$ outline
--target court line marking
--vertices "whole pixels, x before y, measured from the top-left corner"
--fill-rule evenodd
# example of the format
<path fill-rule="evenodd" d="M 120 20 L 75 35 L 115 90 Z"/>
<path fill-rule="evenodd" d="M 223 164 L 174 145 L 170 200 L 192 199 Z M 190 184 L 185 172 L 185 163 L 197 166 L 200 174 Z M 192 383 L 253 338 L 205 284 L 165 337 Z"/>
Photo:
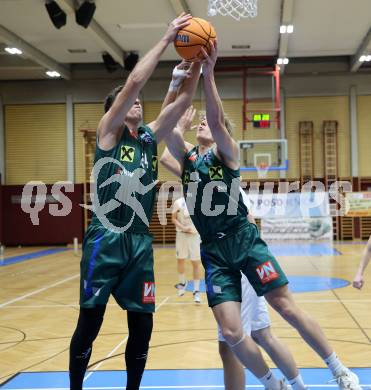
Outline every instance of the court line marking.
<path fill-rule="evenodd" d="M 84 378 L 83 381 L 84 382 L 94 373 L 95 373 L 102 364 L 106 362 L 106 359 L 112 356 L 128 339 L 129 335 L 127 335 L 121 342 L 114 347 L 112 351 L 107 354 L 100 363 L 99 363 L 91 370 L 89 372 Z M 155 312 L 157 312 L 163 304 L 164 304 L 168 301 L 170 297 L 168 296 L 166 297 L 165 297 L 155 309 Z"/>
<path fill-rule="evenodd" d="M 47 290 L 74 279 L 78 278 L 81 274 L 76 274 L 72 276 L 59 281 L 50 285 L 48 285 L 42 288 L 26 294 L 8 301 L 0 304 L 0 309 L 13 303 L 19 301 Z"/>
<path fill-rule="evenodd" d="M 79 304 L 46 304 L 42 305 L 9 305 L 9 307 L 14 308 L 26 309 L 28 308 L 32 309 L 43 308 L 48 308 L 79 307 Z M 336 299 L 318 299 L 314 300 L 294 300 L 298 303 L 340 303 L 340 301 Z M 193 302 L 162 302 L 161 307 L 163 304 L 170 305 L 193 305 L 197 306 L 202 305 L 206 305 L 206 302 L 201 302 L 201 304 L 196 304 Z M 371 299 L 351 299 L 347 300 L 342 298 L 341 302 L 348 303 L 370 303 Z M 111 304 L 107 304 L 107 307 L 117 307 L 119 308 L 117 304 L 113 303 Z M 0 308 L 2 307 L 0 304 Z"/>

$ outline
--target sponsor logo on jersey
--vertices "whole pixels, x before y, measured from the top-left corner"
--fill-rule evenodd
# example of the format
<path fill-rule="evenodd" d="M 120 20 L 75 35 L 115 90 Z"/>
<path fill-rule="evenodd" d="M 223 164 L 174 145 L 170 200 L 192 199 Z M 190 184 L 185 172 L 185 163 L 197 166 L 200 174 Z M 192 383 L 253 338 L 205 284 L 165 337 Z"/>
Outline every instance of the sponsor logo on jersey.
<path fill-rule="evenodd" d="M 223 170 L 221 166 L 213 166 L 209 167 L 209 171 L 208 169 L 210 179 L 215 180 L 219 180 L 223 179 Z"/>
<path fill-rule="evenodd" d="M 262 284 L 264 284 L 269 283 L 278 278 L 279 278 L 279 274 L 275 269 L 271 261 L 268 261 L 256 267 L 256 271 L 259 277 Z"/>
<path fill-rule="evenodd" d="M 147 132 L 144 132 L 140 137 L 144 142 L 148 144 L 152 144 L 153 142 L 151 135 Z"/>
<path fill-rule="evenodd" d="M 142 302 L 145 303 L 155 303 L 155 283 L 153 282 L 144 282 L 143 287 L 142 298 Z"/>
<path fill-rule="evenodd" d="M 158 160 L 157 156 L 152 156 L 152 171 L 155 172 L 157 171 L 158 165 Z"/>
<path fill-rule="evenodd" d="M 132 162 L 134 161 L 135 152 L 135 148 L 127 145 L 122 145 L 121 148 L 120 159 L 121 161 Z"/>
<path fill-rule="evenodd" d="M 190 182 L 190 172 L 187 170 L 185 170 L 183 177 L 183 184 L 186 185 Z"/>
<path fill-rule="evenodd" d="M 197 156 L 196 152 L 192 152 L 192 153 L 188 158 L 188 160 L 193 162 L 197 160 Z"/>
<path fill-rule="evenodd" d="M 206 162 L 210 162 L 212 157 L 212 153 L 210 149 L 203 157 L 203 160 Z"/>

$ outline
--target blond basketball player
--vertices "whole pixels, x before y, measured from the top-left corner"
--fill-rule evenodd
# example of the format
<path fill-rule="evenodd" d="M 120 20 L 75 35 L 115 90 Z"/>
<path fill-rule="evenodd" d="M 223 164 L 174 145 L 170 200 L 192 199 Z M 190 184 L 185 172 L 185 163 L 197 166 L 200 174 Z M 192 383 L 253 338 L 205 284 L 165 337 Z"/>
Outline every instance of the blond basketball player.
<path fill-rule="evenodd" d="M 272 382 L 273 373 L 269 369 L 252 339 L 244 333 L 240 313 L 241 291 L 240 270 L 246 275 L 257 294 L 265 297 L 270 305 L 291 325 L 298 331 L 302 339 L 326 362 L 341 390 L 361 390 L 357 376 L 340 361 L 318 323 L 297 305 L 287 285 L 288 281 L 277 260 L 270 252 L 266 243 L 261 239 L 257 227 L 246 220 L 248 211 L 241 198 L 236 199 L 232 194 L 232 185 L 234 192 L 236 180 L 240 177 L 239 162 L 239 149 L 226 124 L 223 107 L 215 84 L 214 69 L 217 57 L 217 45 L 215 41 L 215 46 L 210 42 L 210 56 L 204 49 L 203 74 L 206 103 L 206 118 L 200 123 L 197 133 L 197 146 L 185 142 L 181 132 L 174 130 L 172 135 L 167 138 L 167 144 L 172 154 L 178 162 L 178 175 L 182 177 L 183 189 L 187 201 L 193 202 L 192 220 L 201 236 L 201 259 L 205 270 L 208 302 L 227 342 L 235 355 L 260 381 L 264 386 L 273 389 L 280 389 L 281 385 L 277 379 Z M 230 196 L 236 206 L 231 214 L 229 206 Z M 170 153 L 166 149 L 161 159 L 164 164 Z M 207 199 L 203 198 L 206 187 Z M 215 214 L 216 206 L 220 211 Z"/>
<path fill-rule="evenodd" d="M 359 267 L 353 281 L 353 287 L 359 289 L 363 288 L 364 282 L 363 275 L 370 261 L 371 257 L 371 235 L 364 250 L 362 256 L 359 266 Z"/>
<path fill-rule="evenodd" d="M 200 237 L 190 217 L 185 201 L 184 197 L 181 197 L 174 202 L 172 213 L 172 221 L 176 227 L 176 248 L 177 266 L 179 281 L 175 286 L 178 290 L 178 296 L 183 296 L 186 290 L 187 284 L 185 273 L 185 260 L 189 259 L 191 262 L 193 270 L 193 291 L 194 301 L 197 303 L 201 303 L 200 290 L 201 266 L 200 257 Z"/>

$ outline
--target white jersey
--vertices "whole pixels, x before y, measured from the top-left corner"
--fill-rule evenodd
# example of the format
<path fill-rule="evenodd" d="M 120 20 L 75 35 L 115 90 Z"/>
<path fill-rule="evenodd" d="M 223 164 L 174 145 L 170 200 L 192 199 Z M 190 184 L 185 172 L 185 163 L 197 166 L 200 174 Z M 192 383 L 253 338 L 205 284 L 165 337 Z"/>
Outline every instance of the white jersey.
<path fill-rule="evenodd" d="M 191 219 L 190 215 L 188 211 L 184 197 L 181 197 L 174 202 L 173 207 L 173 213 L 176 212 L 176 217 L 179 222 L 186 227 L 192 229 L 192 234 L 198 234 L 198 233 Z M 180 228 L 176 227 L 177 232 L 181 232 Z"/>

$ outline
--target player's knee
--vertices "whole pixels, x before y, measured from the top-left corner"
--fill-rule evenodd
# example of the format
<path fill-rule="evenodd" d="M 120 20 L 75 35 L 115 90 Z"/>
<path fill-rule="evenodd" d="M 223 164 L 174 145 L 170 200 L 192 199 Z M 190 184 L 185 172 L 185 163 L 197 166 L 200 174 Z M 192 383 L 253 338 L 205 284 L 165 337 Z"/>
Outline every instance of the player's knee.
<path fill-rule="evenodd" d="M 227 343 L 231 346 L 237 344 L 243 337 L 243 332 L 241 328 L 237 328 L 232 326 L 224 326 L 226 327 L 222 327 L 222 334 Z"/>
<path fill-rule="evenodd" d="M 270 327 L 266 327 L 268 328 L 261 329 L 254 331 L 251 332 L 251 336 L 254 341 L 259 345 L 263 347 L 268 347 L 272 344 L 273 340 L 273 337 L 270 331 Z"/>

